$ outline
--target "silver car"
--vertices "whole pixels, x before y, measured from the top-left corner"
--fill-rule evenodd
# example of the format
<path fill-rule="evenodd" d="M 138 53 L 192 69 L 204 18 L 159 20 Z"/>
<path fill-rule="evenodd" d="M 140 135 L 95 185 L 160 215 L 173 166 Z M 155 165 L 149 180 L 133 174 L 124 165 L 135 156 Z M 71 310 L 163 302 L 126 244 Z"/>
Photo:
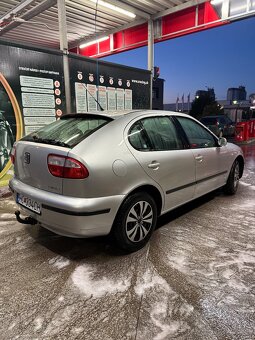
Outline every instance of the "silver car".
<path fill-rule="evenodd" d="M 25 223 L 36 223 L 60 235 L 75 237 L 89 237 L 111 233 L 119 247 L 128 251 L 134 251 L 144 246 L 149 239 L 157 223 L 158 216 L 222 186 L 227 194 L 234 194 L 237 190 L 239 179 L 243 174 L 244 160 L 241 149 L 237 146 L 227 142 L 225 138 L 218 138 L 202 124 L 190 116 L 174 112 L 158 111 L 133 111 L 125 114 L 75 114 L 65 115 L 59 120 L 21 139 L 12 150 L 15 175 L 9 184 L 17 204 L 24 213 L 31 216 L 23 220 L 16 211 L 18 220 Z"/>

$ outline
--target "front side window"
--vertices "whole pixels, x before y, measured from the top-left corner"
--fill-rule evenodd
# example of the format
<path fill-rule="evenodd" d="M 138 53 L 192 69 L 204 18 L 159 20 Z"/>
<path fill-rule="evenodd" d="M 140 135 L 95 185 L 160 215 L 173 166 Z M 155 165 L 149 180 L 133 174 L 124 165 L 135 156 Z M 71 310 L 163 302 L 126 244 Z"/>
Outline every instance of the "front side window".
<path fill-rule="evenodd" d="M 191 148 L 204 148 L 215 147 L 216 145 L 216 141 L 214 137 L 204 128 L 201 125 L 194 121 L 188 118 L 182 117 L 176 117 L 179 122 L 181 125 L 188 139 Z"/>
<path fill-rule="evenodd" d="M 140 151 L 160 151 L 182 149 L 183 145 L 177 134 L 175 127 L 172 121 L 167 117 L 151 117 L 149 118 L 145 118 L 138 121 L 130 128 L 128 138 L 131 145 L 136 149 Z"/>

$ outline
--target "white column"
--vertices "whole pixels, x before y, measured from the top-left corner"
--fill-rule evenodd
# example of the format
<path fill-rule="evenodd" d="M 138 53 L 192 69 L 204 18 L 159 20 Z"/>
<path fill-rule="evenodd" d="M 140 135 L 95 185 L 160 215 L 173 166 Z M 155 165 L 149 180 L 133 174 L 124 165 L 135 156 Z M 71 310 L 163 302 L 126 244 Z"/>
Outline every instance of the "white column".
<path fill-rule="evenodd" d="M 65 0 L 58 0 L 58 18 L 59 24 L 60 46 L 61 51 L 62 49 L 63 55 L 63 67 L 65 86 L 66 111 L 67 113 L 71 113 L 71 101 L 70 80 L 69 68 L 68 51 L 68 47 L 67 30 L 66 17 L 66 13 Z"/>
<path fill-rule="evenodd" d="M 229 9 L 230 7 L 229 0 L 223 0 L 222 7 L 222 19 L 227 19 L 229 16 Z"/>
<path fill-rule="evenodd" d="M 150 109 L 152 109 L 152 96 L 153 82 L 154 64 L 154 29 L 153 20 L 150 19 L 148 22 L 148 70 L 151 71 L 150 82 Z"/>

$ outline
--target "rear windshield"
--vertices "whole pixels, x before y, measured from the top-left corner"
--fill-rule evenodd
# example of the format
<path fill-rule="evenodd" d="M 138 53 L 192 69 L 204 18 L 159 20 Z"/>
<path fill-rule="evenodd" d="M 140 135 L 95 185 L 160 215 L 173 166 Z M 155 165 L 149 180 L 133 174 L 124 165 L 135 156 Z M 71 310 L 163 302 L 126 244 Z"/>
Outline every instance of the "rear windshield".
<path fill-rule="evenodd" d="M 82 114 L 84 115 L 70 116 L 64 116 L 59 120 L 48 125 L 22 138 L 23 141 L 30 141 L 72 148 L 94 132 L 110 122 L 112 118 L 102 116 L 94 115 L 90 115 Z"/>

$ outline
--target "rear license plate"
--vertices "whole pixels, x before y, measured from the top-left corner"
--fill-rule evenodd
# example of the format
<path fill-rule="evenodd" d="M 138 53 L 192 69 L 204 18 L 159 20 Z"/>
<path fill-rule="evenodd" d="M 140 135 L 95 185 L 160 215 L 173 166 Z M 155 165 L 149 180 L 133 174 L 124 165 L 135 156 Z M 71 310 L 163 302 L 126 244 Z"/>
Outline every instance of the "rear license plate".
<path fill-rule="evenodd" d="M 40 215 L 41 213 L 41 204 L 32 199 L 22 195 L 21 194 L 17 194 L 17 203 L 25 207 L 31 211 L 35 212 L 35 213 Z"/>

